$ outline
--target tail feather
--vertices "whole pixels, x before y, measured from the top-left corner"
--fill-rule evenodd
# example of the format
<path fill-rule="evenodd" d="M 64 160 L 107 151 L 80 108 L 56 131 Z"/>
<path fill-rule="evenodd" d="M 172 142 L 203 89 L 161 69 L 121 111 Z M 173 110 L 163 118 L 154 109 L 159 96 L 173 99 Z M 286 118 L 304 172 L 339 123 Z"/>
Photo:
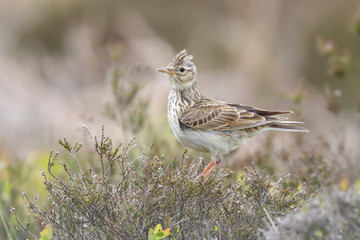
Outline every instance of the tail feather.
<path fill-rule="evenodd" d="M 275 122 L 270 125 L 269 125 L 268 129 L 271 130 L 281 131 L 300 132 L 310 132 L 309 130 L 302 126 L 298 126 L 305 123 L 297 121 L 281 121 L 279 122 Z"/>

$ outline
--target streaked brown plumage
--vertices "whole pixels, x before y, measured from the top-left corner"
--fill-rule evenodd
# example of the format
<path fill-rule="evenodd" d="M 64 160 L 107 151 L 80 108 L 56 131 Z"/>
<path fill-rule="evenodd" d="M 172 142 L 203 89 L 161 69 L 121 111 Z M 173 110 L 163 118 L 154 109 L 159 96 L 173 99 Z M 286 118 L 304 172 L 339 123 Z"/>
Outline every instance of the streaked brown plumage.
<path fill-rule="evenodd" d="M 170 126 L 177 140 L 183 145 L 196 150 L 206 152 L 210 152 L 212 159 L 211 163 L 205 168 L 201 175 L 205 177 L 220 164 L 221 159 L 232 151 L 238 148 L 246 139 L 266 130 L 305 132 L 309 131 L 301 126 L 302 122 L 292 121 L 287 121 L 288 117 L 284 116 L 293 112 L 289 111 L 273 111 L 265 110 L 249 106 L 224 102 L 215 100 L 202 96 L 198 90 L 197 75 L 197 70 L 195 66 L 191 61 L 193 57 L 187 54 L 187 50 L 181 50 L 175 57 L 169 65 L 165 68 L 158 69 L 158 71 L 168 74 L 172 85 L 172 89 L 169 95 L 168 102 L 168 115 Z"/>

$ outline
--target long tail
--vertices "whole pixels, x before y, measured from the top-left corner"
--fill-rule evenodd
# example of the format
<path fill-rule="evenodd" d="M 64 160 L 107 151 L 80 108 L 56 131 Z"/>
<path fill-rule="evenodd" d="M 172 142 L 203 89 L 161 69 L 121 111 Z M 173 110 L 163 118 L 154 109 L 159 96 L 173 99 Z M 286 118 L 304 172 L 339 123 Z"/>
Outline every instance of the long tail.
<path fill-rule="evenodd" d="M 299 125 L 305 124 L 303 122 L 293 121 L 278 121 L 278 122 L 271 123 L 267 129 L 268 130 L 284 131 L 297 132 L 310 132 L 309 130 L 302 126 Z"/>

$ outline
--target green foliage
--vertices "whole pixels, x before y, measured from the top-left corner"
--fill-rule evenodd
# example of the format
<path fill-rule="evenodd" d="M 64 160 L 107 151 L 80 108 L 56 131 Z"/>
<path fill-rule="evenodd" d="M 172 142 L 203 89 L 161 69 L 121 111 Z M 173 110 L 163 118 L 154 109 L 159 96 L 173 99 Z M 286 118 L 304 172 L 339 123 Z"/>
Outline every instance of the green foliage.
<path fill-rule="evenodd" d="M 308 198 L 310 193 L 305 190 L 299 191 L 299 184 L 287 175 L 271 176 L 264 171 L 259 171 L 255 169 L 245 171 L 239 181 L 235 181 L 232 173 L 227 170 L 221 170 L 205 179 L 196 179 L 204 166 L 204 162 L 186 164 L 185 155 L 181 167 L 177 168 L 174 160 L 167 160 L 165 156 L 159 157 L 146 152 L 135 158 L 130 158 L 129 153 L 133 147 L 132 143 L 125 146 L 114 145 L 109 137 L 104 136 L 104 131 L 100 139 L 94 138 L 94 149 L 102 168 L 97 172 L 90 168 L 86 171 L 82 168 L 75 170 L 69 167 L 68 164 L 57 161 L 58 154 L 51 153 L 48 162 L 48 174 L 43 174 L 45 188 L 49 195 L 50 205 L 50 210 L 43 210 L 39 207 L 37 195 L 33 201 L 24 193 L 24 199 L 29 212 L 37 219 L 53 226 L 53 239 L 105 239 L 109 238 L 122 239 L 147 239 L 151 227 L 161 223 L 173 229 L 179 229 L 171 234 L 175 239 L 209 239 L 213 238 L 226 239 L 254 239 L 262 236 L 260 229 L 265 227 L 273 219 L 287 214 L 303 204 L 304 200 Z M 73 146 L 65 138 L 61 143 L 71 155 L 75 162 L 84 162 L 77 159 Z M 18 218 L 17 229 L 28 234 L 32 238 L 37 239 L 35 235 L 29 231 L 30 221 L 23 225 Z M 66 180 L 60 179 L 52 170 L 55 165 L 60 165 L 67 176 Z M 154 231 L 155 238 L 163 236 L 168 231 L 157 227 Z M 16 211 L 12 210 L 16 217 Z"/>
<path fill-rule="evenodd" d="M 156 240 L 164 238 L 170 235 L 170 230 L 172 229 L 168 228 L 163 230 L 161 224 L 157 224 L 159 225 L 156 225 L 155 229 L 150 228 L 149 230 L 148 237 L 149 240 Z"/>
<path fill-rule="evenodd" d="M 52 231 L 53 233 L 52 227 L 49 223 L 43 230 L 44 231 L 40 232 L 41 238 L 38 240 L 51 240 L 52 236 Z"/>
<path fill-rule="evenodd" d="M 23 235 L 15 231 L 10 226 L 14 219 L 9 211 L 11 207 L 15 207 L 17 210 L 19 219 L 27 221 L 27 210 L 23 203 L 22 194 L 25 190 L 30 195 L 40 194 L 46 198 L 46 192 L 45 188 L 41 187 L 43 182 L 39 175 L 46 167 L 48 156 L 48 152 L 45 154 L 34 152 L 23 159 L 9 159 L 5 156 L 1 156 L 0 161 L 2 165 L 0 169 L 0 239 L 26 239 Z M 33 224 L 28 228 L 34 232 L 40 232 L 42 228 L 39 224 Z M 62 173 L 58 167 L 53 171 L 62 177 Z M 43 207 L 47 206 L 47 202 L 43 201 L 39 204 Z"/>

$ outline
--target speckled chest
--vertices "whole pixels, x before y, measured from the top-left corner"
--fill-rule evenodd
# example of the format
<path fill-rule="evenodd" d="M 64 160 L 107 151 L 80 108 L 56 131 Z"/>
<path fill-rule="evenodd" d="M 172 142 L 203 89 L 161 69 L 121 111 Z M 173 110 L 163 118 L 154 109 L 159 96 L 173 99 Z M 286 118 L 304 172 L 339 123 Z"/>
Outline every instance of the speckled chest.
<path fill-rule="evenodd" d="M 172 91 L 169 95 L 168 100 L 168 106 L 167 113 L 170 126 L 171 129 L 176 139 L 182 144 L 184 144 L 184 136 L 183 129 L 181 129 L 179 121 L 181 114 L 187 107 L 182 102 L 180 98 L 176 92 Z"/>
<path fill-rule="evenodd" d="M 218 131 L 203 131 L 195 130 L 184 125 L 181 125 L 179 120 L 183 112 L 192 107 L 196 102 L 185 97 L 181 95 L 177 92 L 172 91 L 169 96 L 168 101 L 168 118 L 171 129 L 175 137 L 179 142 L 180 144 L 198 151 L 207 152 L 217 155 L 223 155 L 237 148 L 239 144 L 237 139 L 230 134 Z"/>

